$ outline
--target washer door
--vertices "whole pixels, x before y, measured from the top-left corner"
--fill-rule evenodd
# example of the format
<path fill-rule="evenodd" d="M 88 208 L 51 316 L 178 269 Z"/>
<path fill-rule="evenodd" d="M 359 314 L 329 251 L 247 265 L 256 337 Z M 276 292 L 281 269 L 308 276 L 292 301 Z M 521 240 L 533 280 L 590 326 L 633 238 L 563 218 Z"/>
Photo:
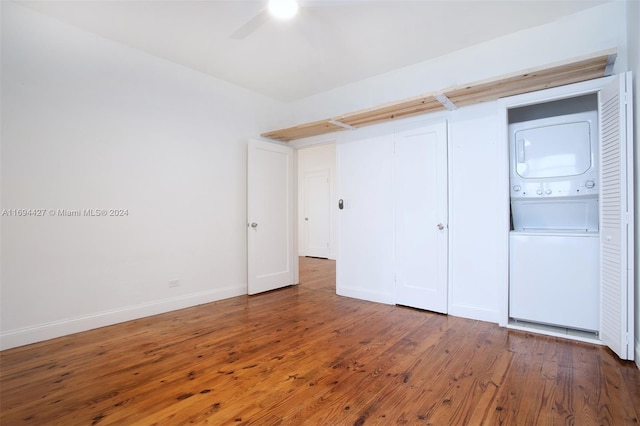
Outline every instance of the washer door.
<path fill-rule="evenodd" d="M 600 294 L 599 289 L 599 237 L 595 235 L 558 235 L 512 232 L 510 236 L 510 279 L 509 310 L 511 318 L 532 322 L 590 331 L 599 331 Z"/>

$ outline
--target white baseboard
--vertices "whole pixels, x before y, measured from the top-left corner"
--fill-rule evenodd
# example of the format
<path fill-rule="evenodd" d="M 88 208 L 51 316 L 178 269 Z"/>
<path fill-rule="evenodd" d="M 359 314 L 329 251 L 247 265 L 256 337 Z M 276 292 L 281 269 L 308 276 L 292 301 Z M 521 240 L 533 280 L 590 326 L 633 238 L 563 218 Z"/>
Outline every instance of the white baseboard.
<path fill-rule="evenodd" d="M 453 304 L 449 306 L 449 310 L 448 314 L 454 316 L 470 319 L 496 323 L 500 323 L 500 312 L 496 310 L 492 310 L 484 308 L 477 307 L 464 305 Z"/>
<path fill-rule="evenodd" d="M 387 304 L 393 304 L 393 299 L 392 294 L 388 293 L 363 290 L 359 288 L 336 286 L 336 294 L 343 296 L 367 301 L 380 303 Z"/>
<path fill-rule="evenodd" d="M 332 260 L 337 260 L 337 255 L 333 254 L 330 253 L 327 259 Z M 303 253 L 301 253 L 297 256 L 301 257 L 305 257 L 307 256 Z"/>
<path fill-rule="evenodd" d="M 19 329 L 11 330 L 0 333 L 0 350 L 8 349 L 67 335 L 115 324 L 211 302 L 224 299 L 247 294 L 247 287 L 244 285 L 191 294 L 169 299 L 155 301 L 97 313 L 90 315 L 46 323 Z"/>
<path fill-rule="evenodd" d="M 634 356 L 636 365 L 640 370 L 640 341 L 636 341 L 635 344 L 635 352 Z"/>

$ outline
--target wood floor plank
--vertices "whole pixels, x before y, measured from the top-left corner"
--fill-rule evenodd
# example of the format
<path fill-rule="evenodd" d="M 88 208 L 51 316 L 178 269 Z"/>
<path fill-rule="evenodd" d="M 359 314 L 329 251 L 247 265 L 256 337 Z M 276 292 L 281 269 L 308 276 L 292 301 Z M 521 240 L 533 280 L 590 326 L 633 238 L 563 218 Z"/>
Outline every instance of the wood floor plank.
<path fill-rule="evenodd" d="M 0 425 L 163 425 L 172 424 L 254 425 L 471 424 L 534 425 L 538 424 L 613 425 L 638 424 L 640 404 L 640 373 L 633 363 L 620 361 L 604 347 L 504 329 L 494 324 L 341 297 L 335 294 L 335 261 L 301 257 L 300 285 L 258 295 L 237 297 L 0 352 Z"/>
<path fill-rule="evenodd" d="M 434 362 L 438 367 L 433 372 L 416 370 L 413 374 L 417 377 L 432 377 L 436 379 L 429 387 L 428 398 L 421 398 L 420 403 L 416 405 L 412 414 L 417 415 L 419 419 L 425 419 L 434 424 L 477 424 L 483 413 L 475 413 L 476 408 L 491 401 L 495 396 L 497 387 L 501 382 L 510 365 L 511 359 L 510 354 L 502 349 L 506 333 L 502 330 L 484 324 L 476 330 L 474 338 L 463 340 L 454 358 L 444 362 Z M 417 386 L 426 387 L 422 383 Z"/>
<path fill-rule="evenodd" d="M 332 367 L 338 373 L 333 375 L 337 383 L 327 392 L 322 395 L 322 405 L 326 409 L 318 410 L 308 410 L 303 417 L 311 424 L 325 424 L 333 422 L 349 422 L 353 423 L 372 415 L 374 410 L 370 406 L 371 400 L 390 383 L 400 376 L 406 376 L 406 370 L 414 360 L 420 351 L 416 349 L 416 340 L 426 346 L 431 343 L 426 339 L 421 339 L 429 333 L 422 334 L 423 329 L 428 328 L 427 323 L 418 320 L 414 322 L 419 326 L 409 334 L 406 329 L 394 340 L 391 346 L 380 347 L 375 351 L 369 351 L 351 356 L 340 361 Z M 404 353 L 403 357 L 398 357 L 397 353 Z M 430 335 L 433 340 L 438 338 L 434 335 Z"/>

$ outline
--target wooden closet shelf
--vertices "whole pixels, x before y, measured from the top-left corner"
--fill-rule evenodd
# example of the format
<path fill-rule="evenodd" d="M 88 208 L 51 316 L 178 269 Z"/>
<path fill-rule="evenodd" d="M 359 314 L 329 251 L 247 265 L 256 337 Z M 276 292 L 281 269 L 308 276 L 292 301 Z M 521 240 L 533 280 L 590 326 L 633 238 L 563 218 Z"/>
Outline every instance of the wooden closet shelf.
<path fill-rule="evenodd" d="M 616 56 L 616 49 L 610 49 L 563 62 L 521 71 L 517 73 L 449 88 L 422 95 L 327 119 L 265 133 L 260 136 L 272 139 L 287 142 L 303 138 L 371 125 L 427 113 L 460 107 L 539 90 L 585 81 L 610 75 Z"/>

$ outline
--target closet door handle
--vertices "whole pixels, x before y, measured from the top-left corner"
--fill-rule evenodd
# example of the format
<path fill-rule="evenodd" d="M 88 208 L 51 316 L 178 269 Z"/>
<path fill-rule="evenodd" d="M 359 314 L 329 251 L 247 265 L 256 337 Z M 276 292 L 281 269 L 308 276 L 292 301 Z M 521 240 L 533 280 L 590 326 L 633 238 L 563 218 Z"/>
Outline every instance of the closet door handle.
<path fill-rule="evenodd" d="M 444 229 L 444 225 L 441 223 L 440 222 L 437 226 L 438 230 L 442 230 Z"/>

